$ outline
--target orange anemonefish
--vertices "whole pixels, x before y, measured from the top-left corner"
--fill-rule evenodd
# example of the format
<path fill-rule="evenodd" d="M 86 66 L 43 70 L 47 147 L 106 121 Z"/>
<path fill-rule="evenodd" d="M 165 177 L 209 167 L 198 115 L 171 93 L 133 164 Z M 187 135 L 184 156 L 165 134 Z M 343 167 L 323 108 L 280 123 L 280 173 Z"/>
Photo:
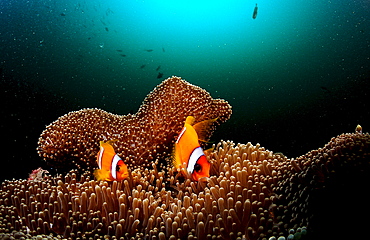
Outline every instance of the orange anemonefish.
<path fill-rule="evenodd" d="M 97 155 L 97 162 L 99 167 L 100 168 L 94 171 L 94 175 L 98 181 L 102 180 L 111 181 L 115 180 L 119 181 L 124 179 L 128 177 L 129 173 L 128 172 L 127 166 L 119 156 L 115 152 L 113 148 L 112 143 L 116 140 L 111 140 L 106 142 L 100 140 L 100 150 Z"/>
<path fill-rule="evenodd" d="M 206 135 L 210 126 L 217 119 L 206 120 L 198 123 L 194 125 L 195 118 L 189 115 L 186 119 L 184 126 L 179 135 L 175 143 L 173 154 L 173 163 L 174 167 L 180 169 L 183 173 L 191 175 L 193 179 L 197 181 L 201 178 L 210 176 L 210 164 L 207 159 L 202 149 L 199 144 L 199 141 L 204 141 Z"/>

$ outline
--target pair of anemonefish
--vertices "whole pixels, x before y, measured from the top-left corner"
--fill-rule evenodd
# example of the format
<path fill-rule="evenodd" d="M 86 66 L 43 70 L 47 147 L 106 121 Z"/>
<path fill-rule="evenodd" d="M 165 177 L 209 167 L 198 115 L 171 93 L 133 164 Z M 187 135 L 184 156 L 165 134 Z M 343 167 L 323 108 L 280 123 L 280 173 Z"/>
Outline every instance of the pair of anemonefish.
<path fill-rule="evenodd" d="M 216 119 L 207 120 L 194 124 L 195 118 L 191 116 L 188 116 L 182 129 L 176 141 L 172 157 L 172 163 L 175 168 L 178 169 L 187 176 L 191 176 L 192 179 L 197 181 L 202 178 L 210 176 L 210 164 L 205 156 L 204 152 L 200 146 L 199 141 L 204 141 L 209 128 Z M 100 141 L 100 150 L 97 155 L 97 160 L 99 169 L 94 172 L 95 177 L 99 180 L 113 181 L 114 180 L 120 181 L 128 177 L 129 173 L 128 172 L 127 166 L 119 156 L 115 152 L 112 145 L 113 141 Z"/>

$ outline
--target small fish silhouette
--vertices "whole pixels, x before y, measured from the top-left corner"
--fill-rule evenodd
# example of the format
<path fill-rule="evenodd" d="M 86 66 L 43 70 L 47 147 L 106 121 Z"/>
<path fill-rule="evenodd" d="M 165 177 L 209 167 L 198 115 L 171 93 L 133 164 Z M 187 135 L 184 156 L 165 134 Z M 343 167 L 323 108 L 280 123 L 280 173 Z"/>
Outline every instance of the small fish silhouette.
<path fill-rule="evenodd" d="M 257 3 L 256 2 L 256 6 L 255 6 L 252 18 L 255 19 L 256 19 L 258 11 Z"/>
<path fill-rule="evenodd" d="M 321 89 L 328 93 L 331 93 L 331 91 L 326 87 L 325 86 L 321 86 Z"/>

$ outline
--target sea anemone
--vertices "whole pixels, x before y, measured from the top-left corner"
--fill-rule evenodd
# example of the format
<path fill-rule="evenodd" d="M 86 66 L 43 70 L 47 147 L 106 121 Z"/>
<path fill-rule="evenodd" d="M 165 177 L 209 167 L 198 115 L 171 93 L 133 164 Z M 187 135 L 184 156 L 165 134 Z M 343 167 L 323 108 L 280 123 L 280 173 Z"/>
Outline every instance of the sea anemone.
<path fill-rule="evenodd" d="M 64 175 L 51 176 L 40 168 L 29 180 L 7 180 L 2 183 L 0 191 L 0 233 L 3 238 L 25 238 L 40 237 L 78 239 L 268 239 L 299 239 L 312 232 L 314 236 L 318 202 L 326 202 L 320 198 L 323 191 L 337 192 L 338 180 L 347 178 L 359 193 L 363 189 L 361 184 L 370 174 L 369 154 L 370 135 L 363 132 L 361 127 L 357 127 L 355 133 L 342 134 L 332 139 L 323 147 L 296 158 L 288 158 L 280 153 L 275 153 L 252 143 L 245 144 L 222 141 L 213 147 L 213 151 L 207 152 L 207 157 L 212 166 L 208 180 L 193 181 L 178 174 L 168 162 L 174 141 L 187 116 L 194 116 L 197 121 L 217 118 L 217 124 L 225 121 L 231 116 L 231 107 L 225 100 L 212 99 L 206 91 L 177 77 L 172 77 L 160 84 L 148 95 L 137 113 L 133 115 L 119 116 L 97 109 L 86 109 L 66 114 L 48 126 L 39 139 L 38 152 L 50 165 L 68 170 Z M 95 158 L 100 140 L 111 140 L 118 139 L 115 151 L 129 166 L 129 177 L 122 181 L 94 181 L 92 172 L 96 166 Z M 215 130 L 211 127 L 208 136 Z M 71 166 L 78 168 L 71 171 Z"/>
<path fill-rule="evenodd" d="M 84 170 L 96 167 L 96 155 L 99 150 L 99 141 L 115 140 L 115 151 L 126 163 L 130 167 L 140 166 L 151 167 L 152 162 L 161 161 L 170 156 L 175 139 L 183 126 L 187 116 L 193 116 L 197 122 L 217 118 L 215 125 L 207 130 L 209 138 L 217 125 L 228 120 L 231 114 L 231 107 L 225 100 L 212 98 L 208 92 L 177 77 L 172 77 L 165 80 L 160 84 L 147 96 L 136 114 L 120 115 L 113 114 L 99 109 L 84 109 L 66 114 L 47 126 L 40 136 L 37 149 L 40 156 L 52 166 L 59 169 L 70 169 L 74 167 Z"/>
<path fill-rule="evenodd" d="M 370 135 L 366 133 L 348 133 L 334 138 L 322 148 L 308 153 L 295 159 L 289 159 L 281 154 L 276 154 L 257 145 L 248 144 L 238 144 L 228 141 L 220 142 L 208 157 L 212 164 L 211 175 L 208 181 L 192 182 L 194 181 L 177 179 L 173 172 L 166 169 L 158 170 L 155 165 L 140 171 L 133 170 L 129 178 L 121 182 L 94 181 L 90 178 L 91 171 L 80 175 L 74 169 L 64 176 L 49 177 L 41 181 L 13 180 L 4 182 L 1 187 L 0 210 L 0 232 L 7 235 L 33 236 L 50 234 L 59 238 L 86 239 L 214 239 L 271 239 L 291 235 L 301 236 L 306 234 L 306 225 L 309 230 L 312 213 L 310 206 L 311 200 L 309 196 L 326 187 L 329 180 L 337 172 L 346 171 L 357 172 L 365 166 L 368 175 Z"/>

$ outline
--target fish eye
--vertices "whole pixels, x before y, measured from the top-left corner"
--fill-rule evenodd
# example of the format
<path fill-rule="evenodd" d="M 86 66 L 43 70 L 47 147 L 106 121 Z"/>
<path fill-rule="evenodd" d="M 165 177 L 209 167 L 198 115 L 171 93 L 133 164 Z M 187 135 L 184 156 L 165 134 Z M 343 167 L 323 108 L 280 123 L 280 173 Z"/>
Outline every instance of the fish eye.
<path fill-rule="evenodd" d="M 197 172 L 200 172 L 202 169 L 201 165 L 200 165 L 196 163 L 194 166 L 194 170 Z"/>
<path fill-rule="evenodd" d="M 120 170 L 120 165 L 117 164 L 116 169 L 117 172 L 121 171 Z"/>

